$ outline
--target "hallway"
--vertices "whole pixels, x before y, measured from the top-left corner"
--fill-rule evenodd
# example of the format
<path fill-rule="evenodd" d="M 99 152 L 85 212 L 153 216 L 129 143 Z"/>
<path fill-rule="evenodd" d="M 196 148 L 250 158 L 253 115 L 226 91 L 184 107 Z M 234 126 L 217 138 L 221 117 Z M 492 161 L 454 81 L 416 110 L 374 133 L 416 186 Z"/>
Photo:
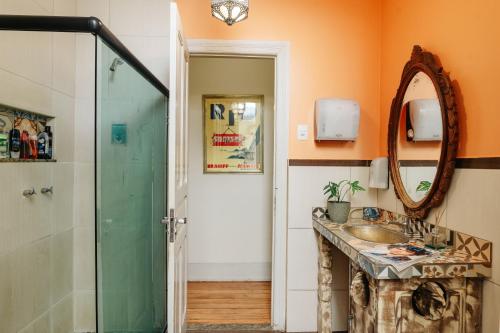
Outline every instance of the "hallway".
<path fill-rule="evenodd" d="M 188 282 L 188 325 L 194 328 L 207 325 L 252 325 L 265 326 L 271 324 L 271 282 Z"/>

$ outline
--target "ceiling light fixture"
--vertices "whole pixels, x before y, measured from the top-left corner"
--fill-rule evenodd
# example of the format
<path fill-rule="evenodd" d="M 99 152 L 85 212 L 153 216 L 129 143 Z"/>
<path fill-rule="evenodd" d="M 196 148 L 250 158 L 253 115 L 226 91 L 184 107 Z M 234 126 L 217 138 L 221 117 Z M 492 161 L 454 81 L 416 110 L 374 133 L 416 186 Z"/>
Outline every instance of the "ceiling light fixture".
<path fill-rule="evenodd" d="M 230 26 L 247 18 L 249 9 L 249 0 L 212 0 L 211 2 L 212 16 L 226 23 Z"/>

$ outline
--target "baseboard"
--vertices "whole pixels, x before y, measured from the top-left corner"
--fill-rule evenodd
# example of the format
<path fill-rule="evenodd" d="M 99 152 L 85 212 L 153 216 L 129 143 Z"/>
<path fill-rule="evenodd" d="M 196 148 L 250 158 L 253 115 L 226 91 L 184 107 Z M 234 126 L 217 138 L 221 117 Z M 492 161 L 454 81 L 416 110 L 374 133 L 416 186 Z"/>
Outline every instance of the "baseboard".
<path fill-rule="evenodd" d="M 270 281 L 272 274 L 272 267 L 271 263 L 188 263 L 188 280 L 191 281 Z"/>

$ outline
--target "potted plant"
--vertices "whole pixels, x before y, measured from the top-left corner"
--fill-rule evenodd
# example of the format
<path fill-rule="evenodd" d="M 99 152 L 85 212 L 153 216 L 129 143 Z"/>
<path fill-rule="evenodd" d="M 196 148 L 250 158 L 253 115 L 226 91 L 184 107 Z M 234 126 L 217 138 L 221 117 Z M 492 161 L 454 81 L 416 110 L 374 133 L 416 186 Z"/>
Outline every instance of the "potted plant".
<path fill-rule="evenodd" d="M 333 222 L 340 223 L 345 223 L 348 218 L 351 206 L 350 202 L 345 200 L 346 195 L 351 192 L 353 196 L 357 191 L 365 191 L 365 189 L 360 185 L 358 180 L 352 181 L 347 180 L 343 180 L 338 183 L 333 182 L 329 182 L 323 189 L 326 196 L 327 194 L 327 208 L 330 218 Z"/>

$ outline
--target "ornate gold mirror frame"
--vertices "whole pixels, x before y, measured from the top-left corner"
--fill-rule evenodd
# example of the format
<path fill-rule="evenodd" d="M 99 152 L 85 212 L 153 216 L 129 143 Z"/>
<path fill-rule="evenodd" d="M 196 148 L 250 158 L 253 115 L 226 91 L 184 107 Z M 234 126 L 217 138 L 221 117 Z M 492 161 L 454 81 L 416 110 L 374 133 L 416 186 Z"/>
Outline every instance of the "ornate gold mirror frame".
<path fill-rule="evenodd" d="M 411 58 L 404 67 L 400 84 L 391 106 L 388 134 L 388 149 L 390 172 L 397 197 L 403 202 L 407 216 L 422 219 L 427 216 L 431 208 L 439 206 L 442 202 L 449 187 L 454 172 L 458 141 L 458 120 L 454 93 L 449 76 L 438 63 L 433 54 L 422 50 L 421 46 L 414 46 Z M 443 133 L 440 158 L 434 182 L 425 198 L 418 202 L 413 201 L 406 191 L 400 175 L 397 152 L 398 146 L 398 129 L 403 100 L 408 86 L 413 78 L 419 72 L 423 72 L 431 78 L 437 93 L 441 109 Z"/>

